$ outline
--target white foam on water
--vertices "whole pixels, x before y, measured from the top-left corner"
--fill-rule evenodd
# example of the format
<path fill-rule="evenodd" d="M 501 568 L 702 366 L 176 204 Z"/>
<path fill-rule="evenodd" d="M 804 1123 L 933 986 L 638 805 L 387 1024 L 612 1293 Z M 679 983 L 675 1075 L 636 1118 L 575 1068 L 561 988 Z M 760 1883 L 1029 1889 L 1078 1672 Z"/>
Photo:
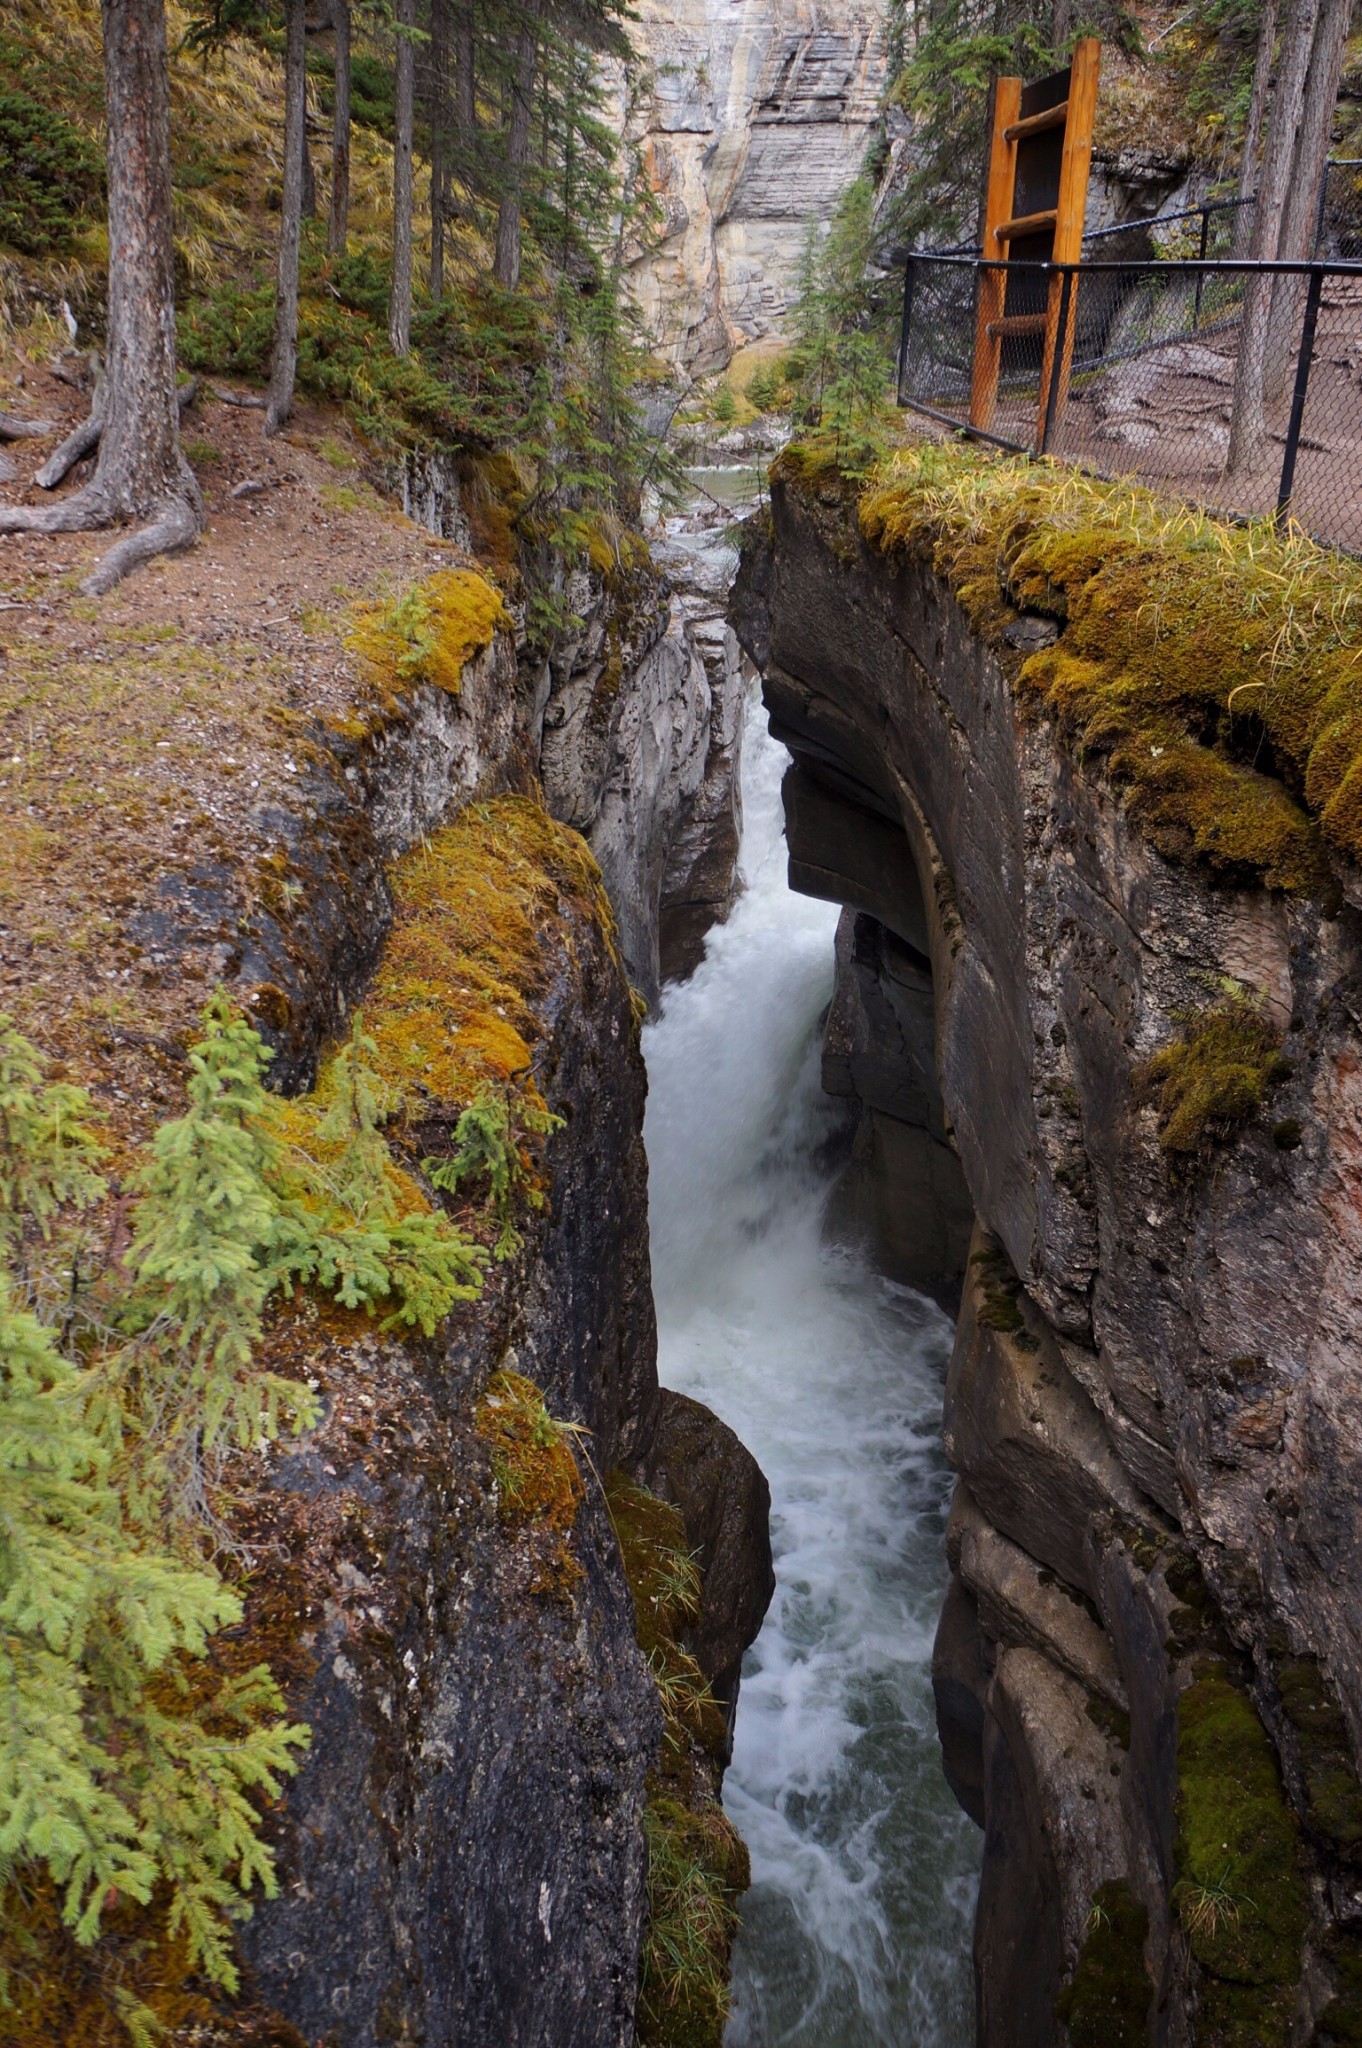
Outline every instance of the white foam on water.
<path fill-rule="evenodd" d="M 787 760 L 754 701 L 744 738 L 744 894 L 689 983 L 667 991 L 660 1016 L 645 1029 L 654 1274 L 663 1382 L 709 1403 L 755 1453 L 771 1485 L 777 1594 L 746 1664 L 725 1805 L 752 1850 L 753 1878 L 738 1943 L 728 2048 L 959 2048 L 973 2041 L 970 1939 L 980 1840 L 943 1781 L 931 1705 L 930 1647 L 946 1577 L 943 1537 L 949 1478 L 940 1445 L 941 1397 L 952 1328 L 932 1303 L 877 1276 L 856 1254 L 823 1244 L 822 1225 L 840 1113 L 819 1090 L 819 1021 L 832 991 L 835 909 L 792 894 L 787 888 L 779 784 Z"/>

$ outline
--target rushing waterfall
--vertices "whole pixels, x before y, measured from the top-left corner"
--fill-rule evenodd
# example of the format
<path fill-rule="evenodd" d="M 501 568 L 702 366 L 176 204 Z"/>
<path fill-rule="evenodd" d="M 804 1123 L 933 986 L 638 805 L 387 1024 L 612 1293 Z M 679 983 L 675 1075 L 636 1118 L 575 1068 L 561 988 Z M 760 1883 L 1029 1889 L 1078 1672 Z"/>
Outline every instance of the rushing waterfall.
<path fill-rule="evenodd" d="M 929 1651 L 946 1576 L 942 1537 L 949 1481 L 940 1446 L 940 1407 L 951 1326 L 932 1304 L 877 1277 L 856 1255 L 824 1245 L 820 1229 L 841 1113 L 819 1091 L 817 1027 L 831 992 L 835 909 L 791 894 L 786 884 L 779 786 L 786 759 L 754 701 L 744 742 L 744 895 L 690 982 L 667 992 L 660 1017 L 644 1032 L 651 1091 L 647 1127 L 662 1380 L 709 1403 L 751 1447 L 771 1481 L 777 1594 L 746 1665 L 726 1805 L 752 1850 L 753 1877 L 736 1954 L 732 2048 L 959 2048 L 973 2039 L 969 1946 L 980 1837 L 954 1804 L 942 1776 L 931 1707 Z"/>

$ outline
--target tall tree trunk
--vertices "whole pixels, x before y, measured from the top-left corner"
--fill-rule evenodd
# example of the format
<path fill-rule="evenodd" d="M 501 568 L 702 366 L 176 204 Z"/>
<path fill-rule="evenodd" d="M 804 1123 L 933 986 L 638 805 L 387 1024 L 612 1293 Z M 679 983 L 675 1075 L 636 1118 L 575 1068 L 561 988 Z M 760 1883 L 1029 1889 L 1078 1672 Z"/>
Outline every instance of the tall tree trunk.
<path fill-rule="evenodd" d="M 291 411 L 296 371 L 306 80 L 305 57 L 305 0 L 284 0 L 286 33 L 284 165 L 272 364 L 264 431 L 268 437 L 278 432 Z"/>
<path fill-rule="evenodd" d="M 1263 4 L 1236 196 L 1242 201 L 1251 200 L 1257 184 L 1264 121 L 1275 53 L 1277 14 L 1277 0 L 1263 0 Z M 1235 247 L 1240 246 L 1237 220 Z M 1240 218 L 1247 208 L 1240 208 Z"/>
<path fill-rule="evenodd" d="M 431 240 L 430 291 L 432 299 L 437 300 L 444 294 L 444 249 L 447 185 L 446 143 L 448 122 L 449 50 L 447 0 L 431 0 L 430 33 L 431 92 L 430 99 L 431 141 L 430 169 L 431 183 Z"/>
<path fill-rule="evenodd" d="M 104 555 L 82 588 L 100 595 L 142 560 L 191 543 L 204 524 L 203 498 L 181 451 L 176 385 L 168 72 L 164 0 L 101 0 L 106 82 L 109 260 L 108 329 L 102 423 L 96 471 L 88 487 L 53 506 L 0 509 L 0 531 L 80 531 L 126 518 L 151 522 Z"/>
<path fill-rule="evenodd" d="M 389 341 L 394 353 L 402 357 L 409 351 L 412 281 L 413 147 L 415 48 L 409 32 L 415 25 L 415 0 L 395 0 L 396 43 L 392 277 L 389 314 Z"/>
<path fill-rule="evenodd" d="M 1277 251 L 1282 259 L 1307 260 L 1314 254 L 1320 200 L 1331 142 L 1342 72 L 1344 49 L 1352 11 L 1352 0 L 1321 0 L 1304 92 L 1303 107 Z"/>
<path fill-rule="evenodd" d="M 477 123 L 476 88 L 475 0 L 453 0 L 454 47 L 453 80 L 454 149 L 452 165 L 447 167 L 447 178 L 451 169 L 466 188 L 472 179 L 475 164 Z"/>
<path fill-rule="evenodd" d="M 1305 87 L 1321 0 L 1291 0 L 1283 35 L 1277 83 L 1273 97 L 1255 211 L 1251 257 L 1268 261 L 1276 259 L 1301 118 Z M 1246 288 L 1236 365 L 1227 470 L 1231 477 L 1248 474 L 1262 458 L 1267 440 L 1264 382 L 1272 293 L 1268 277 L 1250 277 Z"/>
<path fill-rule="evenodd" d="M 1320 0 L 1293 161 L 1276 252 L 1281 260 L 1308 260 L 1314 253 L 1320 206 L 1341 76 L 1344 48 L 1353 0 Z M 1295 358 L 1297 317 L 1303 301 L 1303 279 L 1281 276 L 1274 283 L 1265 353 L 1264 392 L 1268 405 L 1282 398 Z"/>
<path fill-rule="evenodd" d="M 495 282 L 504 289 L 514 289 L 519 280 L 521 257 L 521 201 L 525 167 L 528 163 L 533 93 L 538 51 L 538 38 L 541 0 L 534 0 L 525 7 L 519 33 L 516 70 L 508 125 L 504 185 L 499 208 L 493 272 Z"/>
<path fill-rule="evenodd" d="M 333 123 L 332 179 L 327 249 L 332 256 L 344 256 L 347 246 L 350 174 L 351 91 L 350 68 L 350 0 L 335 0 L 335 89 Z"/>
<path fill-rule="evenodd" d="M 458 0 L 455 21 L 456 91 L 455 111 L 456 121 L 464 146 L 469 148 L 476 125 L 475 25 L 474 0 Z"/>

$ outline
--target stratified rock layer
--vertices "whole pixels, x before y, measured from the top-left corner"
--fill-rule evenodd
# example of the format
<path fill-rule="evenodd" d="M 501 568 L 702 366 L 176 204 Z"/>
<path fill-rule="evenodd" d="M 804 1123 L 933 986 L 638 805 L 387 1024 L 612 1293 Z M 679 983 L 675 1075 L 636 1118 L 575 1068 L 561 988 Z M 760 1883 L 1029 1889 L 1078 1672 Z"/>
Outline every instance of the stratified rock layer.
<path fill-rule="evenodd" d="M 793 882 L 852 906 L 825 1059 L 833 1088 L 861 1096 L 870 1128 L 891 1115 L 953 1153 L 977 1219 L 946 1399 L 946 1446 L 963 1479 L 949 1543 L 955 1578 L 938 1639 L 937 1689 L 948 1774 L 987 1832 L 976 1946 L 982 2048 L 1109 2040 L 1260 2044 L 1346 2039 L 1356 2023 L 1362 1702 L 1362 1387 L 1357 1338 L 1362 1246 L 1356 1226 L 1362 1096 L 1359 920 L 1312 897 L 1221 885 L 1152 851 L 1096 770 L 1078 765 L 1047 724 L 1021 718 L 1005 670 L 931 566 L 865 544 L 846 490 L 834 481 L 774 487 L 772 522 L 752 535 L 734 604 L 740 638 L 761 667 L 774 729 L 796 756 L 786 798 Z M 1195 1156 L 1169 1155 L 1141 1068 L 1229 990 L 1245 992 L 1281 1044 L 1266 1105 Z M 871 1163 L 884 1205 L 901 1209 L 899 1184 Z"/>
<path fill-rule="evenodd" d="M 626 133 L 639 144 L 644 175 L 661 209 L 661 237 L 639 250 L 631 278 L 645 320 L 659 350 L 684 369 L 697 374 L 723 366 L 736 347 L 772 332 L 789 305 L 808 228 L 823 226 L 859 169 L 877 116 L 884 69 L 882 7 L 874 0 L 853 0 L 831 12 L 801 0 L 680 0 L 642 0 L 632 34 L 649 70 L 626 115 Z"/>

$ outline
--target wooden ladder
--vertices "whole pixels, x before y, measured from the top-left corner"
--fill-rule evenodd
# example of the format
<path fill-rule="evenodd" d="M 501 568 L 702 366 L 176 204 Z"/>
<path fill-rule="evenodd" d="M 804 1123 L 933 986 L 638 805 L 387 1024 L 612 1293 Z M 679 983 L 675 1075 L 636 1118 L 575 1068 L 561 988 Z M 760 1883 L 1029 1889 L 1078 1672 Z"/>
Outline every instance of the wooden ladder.
<path fill-rule="evenodd" d="M 980 251 L 985 260 L 1004 261 L 1015 241 L 1049 234 L 1049 261 L 1076 264 L 1081 255 L 1100 63 L 1100 42 L 1090 37 L 1076 42 L 1066 82 L 1061 73 L 1055 82 L 1066 89 L 1056 103 L 1022 117 L 1023 81 L 1016 77 L 998 77 L 994 86 L 989 160 Z M 1000 268 L 979 270 L 970 408 L 970 425 L 987 432 L 993 421 L 1005 337 L 1043 335 L 1035 446 L 1044 443 L 1047 415 L 1057 419 L 1067 396 L 1075 325 L 1076 281 L 1070 292 L 1063 347 L 1056 365 L 1063 281 L 1060 275 L 1049 278 L 1044 312 L 1006 313 L 1008 273 Z M 1063 130 L 1055 206 L 1015 216 L 1018 170 L 1029 145 L 1058 128 Z M 1058 377 L 1054 407 L 1050 405 L 1051 382 Z"/>

